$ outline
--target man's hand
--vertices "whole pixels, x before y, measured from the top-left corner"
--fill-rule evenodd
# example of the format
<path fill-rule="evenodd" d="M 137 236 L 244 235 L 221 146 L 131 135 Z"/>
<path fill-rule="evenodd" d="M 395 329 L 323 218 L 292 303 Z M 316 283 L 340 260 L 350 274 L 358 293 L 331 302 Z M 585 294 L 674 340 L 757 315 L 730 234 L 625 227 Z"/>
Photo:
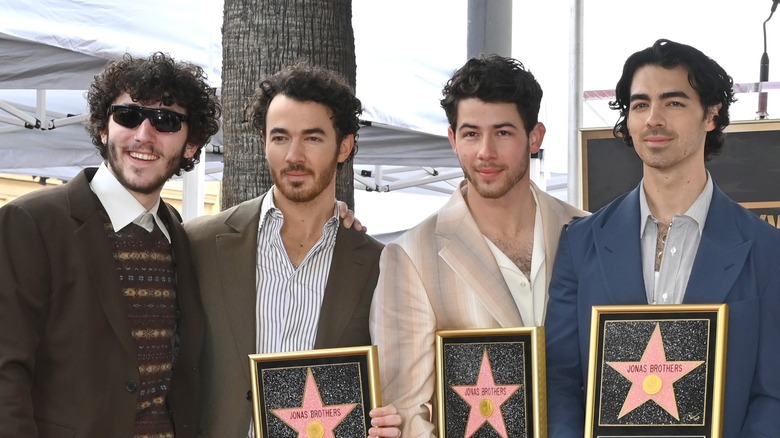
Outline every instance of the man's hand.
<path fill-rule="evenodd" d="M 367 232 L 367 227 L 364 227 L 361 223 L 355 216 L 353 211 L 348 208 L 347 204 L 341 201 L 336 201 L 339 214 L 339 216 L 342 220 L 342 225 L 346 228 L 353 228 L 357 231 L 365 233 Z"/>
<path fill-rule="evenodd" d="M 369 437 L 401 438 L 401 416 L 397 413 L 397 409 L 391 404 L 386 406 L 373 409 L 369 412 L 372 427 L 369 430 Z"/>

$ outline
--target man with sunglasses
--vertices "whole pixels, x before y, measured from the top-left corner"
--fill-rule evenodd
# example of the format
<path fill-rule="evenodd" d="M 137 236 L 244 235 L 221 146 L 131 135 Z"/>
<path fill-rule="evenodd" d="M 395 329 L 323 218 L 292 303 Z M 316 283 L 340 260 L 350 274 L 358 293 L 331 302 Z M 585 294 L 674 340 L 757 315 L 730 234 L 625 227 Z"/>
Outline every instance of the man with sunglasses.
<path fill-rule="evenodd" d="M 157 52 L 148 58 L 125 56 L 97 75 L 88 92 L 90 115 L 86 128 L 104 160 L 98 168 L 87 168 L 65 185 L 41 190 L 19 198 L 0 209 L 0 437 L 66 436 L 79 437 L 189 437 L 197 434 L 200 411 L 199 365 L 204 332 L 203 313 L 187 239 L 177 212 L 159 198 L 164 183 L 176 174 L 193 169 L 203 147 L 217 131 L 221 107 L 201 68 Z"/>
<path fill-rule="evenodd" d="M 252 406 L 248 394 L 251 387 L 247 355 L 255 353 L 270 353 L 370 345 L 368 313 L 379 272 L 380 243 L 340 221 L 337 210 L 335 183 L 337 170 L 357 152 L 356 142 L 361 104 L 348 84 L 334 72 L 304 64 L 296 64 L 262 80 L 253 97 L 248 119 L 259 134 L 274 185 L 266 194 L 213 216 L 199 218 L 186 223 L 207 318 L 207 329 L 203 363 L 204 397 L 203 426 L 206 437 L 241 437 L 251 433 Z M 371 410 L 372 426 L 367 432 L 370 436 L 398 437 L 401 419 L 392 405 Z"/>

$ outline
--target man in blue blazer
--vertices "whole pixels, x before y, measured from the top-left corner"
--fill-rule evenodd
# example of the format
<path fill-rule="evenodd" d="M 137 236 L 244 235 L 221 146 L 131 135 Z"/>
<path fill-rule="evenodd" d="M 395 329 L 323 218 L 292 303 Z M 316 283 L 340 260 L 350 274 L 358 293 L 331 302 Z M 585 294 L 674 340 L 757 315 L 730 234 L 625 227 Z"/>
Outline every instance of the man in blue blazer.
<path fill-rule="evenodd" d="M 780 437 L 780 320 L 780 232 L 728 198 L 713 181 L 703 164 L 725 144 L 723 130 L 729 123 L 729 106 L 734 100 L 732 79 L 717 63 L 693 47 L 661 39 L 652 46 L 629 56 L 616 89 L 616 100 L 609 105 L 621 113 L 613 132 L 633 147 L 643 163 L 643 178 L 639 186 L 590 216 L 572 223 L 562 234 L 552 277 L 546 324 L 549 437 L 583 437 L 591 313 L 593 305 L 728 303 L 729 309 L 723 437 Z"/>

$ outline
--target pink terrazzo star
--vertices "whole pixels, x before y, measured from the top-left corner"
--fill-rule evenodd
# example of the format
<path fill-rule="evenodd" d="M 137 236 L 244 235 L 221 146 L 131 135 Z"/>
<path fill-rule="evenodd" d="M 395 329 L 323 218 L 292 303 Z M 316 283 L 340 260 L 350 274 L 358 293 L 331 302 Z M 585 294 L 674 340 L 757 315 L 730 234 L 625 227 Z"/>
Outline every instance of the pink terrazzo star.
<path fill-rule="evenodd" d="M 454 385 L 450 387 L 463 398 L 471 406 L 465 434 L 465 438 L 470 437 L 487 421 L 501 437 L 507 438 L 507 432 L 505 422 L 501 410 L 501 405 L 523 385 L 496 385 L 494 379 L 486 348 L 483 355 L 477 382 L 473 385 Z"/>
<path fill-rule="evenodd" d="M 655 329 L 639 362 L 605 362 L 631 382 L 631 387 L 618 417 L 621 418 L 634 410 L 646 402 L 652 400 L 677 420 L 679 420 L 679 416 L 673 384 L 703 363 L 703 361 L 667 361 L 660 330 L 660 326 L 657 322 Z"/>
<path fill-rule="evenodd" d="M 358 405 L 356 404 L 330 405 L 323 405 L 322 399 L 310 368 L 308 368 L 302 407 L 298 408 L 289 408 L 273 409 L 272 413 L 296 431 L 299 438 L 335 438 L 333 431 L 350 412 Z"/>

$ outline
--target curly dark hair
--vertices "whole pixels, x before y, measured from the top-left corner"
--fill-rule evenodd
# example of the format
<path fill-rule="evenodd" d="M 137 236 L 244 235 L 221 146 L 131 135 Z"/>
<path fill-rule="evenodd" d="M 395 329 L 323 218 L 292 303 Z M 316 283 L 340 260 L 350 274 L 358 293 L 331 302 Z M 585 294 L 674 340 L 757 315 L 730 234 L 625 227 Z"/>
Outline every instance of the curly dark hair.
<path fill-rule="evenodd" d="M 167 54 L 157 52 L 146 58 L 135 58 L 126 53 L 119 61 L 110 62 L 100 74 L 96 76 L 87 94 L 90 114 L 86 127 L 95 145 L 103 158 L 107 158 L 108 148 L 102 141 L 101 134 L 107 130 L 109 119 L 109 108 L 121 93 L 128 93 L 135 102 L 161 102 L 165 105 L 178 104 L 186 109 L 189 121 L 187 143 L 200 145 L 194 156 L 188 159 L 183 157 L 177 175 L 184 171 L 192 170 L 199 161 L 202 147 L 218 132 L 220 126 L 221 106 L 216 95 L 215 89 L 209 86 L 202 68 L 192 63 L 175 61 Z"/>
<path fill-rule="evenodd" d="M 530 132 L 536 125 L 538 121 L 538 115 L 543 94 L 541 87 L 531 72 L 525 68 L 521 62 L 515 59 L 496 55 L 490 55 L 468 60 L 448 81 L 442 91 L 444 97 L 440 102 L 441 106 L 445 111 L 450 126 L 453 130 L 457 130 L 458 102 L 470 98 L 477 98 L 485 102 L 493 102 L 514 103 L 524 123 L 526 132 Z"/>
<path fill-rule="evenodd" d="M 320 67 L 310 65 L 303 61 L 299 61 L 273 74 L 263 78 L 253 94 L 251 102 L 247 109 L 248 116 L 253 126 L 260 135 L 261 144 L 265 145 L 266 124 L 267 112 L 273 98 L 280 94 L 300 102 L 314 102 L 326 106 L 332 113 L 332 120 L 339 145 L 346 135 L 354 135 L 355 143 L 350 155 L 346 158 L 344 162 L 350 161 L 358 151 L 357 143 L 359 126 L 359 117 L 362 113 L 362 103 L 355 95 L 353 89 L 342 76 L 330 70 Z M 344 163 L 338 163 L 338 169 L 342 167 Z"/>
<path fill-rule="evenodd" d="M 608 103 L 611 109 L 620 111 L 620 116 L 613 129 L 613 134 L 617 137 L 622 137 L 628 146 L 633 147 L 633 142 L 628 130 L 628 123 L 631 87 L 634 75 L 639 68 L 648 65 L 654 65 L 669 69 L 681 66 L 687 70 L 689 83 L 699 95 L 700 103 L 706 115 L 709 107 L 722 104 L 715 119 L 715 128 L 706 135 L 704 154 L 705 161 L 720 153 L 725 143 L 725 135 L 722 131 L 730 124 L 729 107 L 735 100 L 733 88 L 733 80 L 719 64 L 694 47 L 664 39 L 659 39 L 652 46 L 631 55 L 625 62 L 622 75 L 615 88 L 616 100 Z"/>

